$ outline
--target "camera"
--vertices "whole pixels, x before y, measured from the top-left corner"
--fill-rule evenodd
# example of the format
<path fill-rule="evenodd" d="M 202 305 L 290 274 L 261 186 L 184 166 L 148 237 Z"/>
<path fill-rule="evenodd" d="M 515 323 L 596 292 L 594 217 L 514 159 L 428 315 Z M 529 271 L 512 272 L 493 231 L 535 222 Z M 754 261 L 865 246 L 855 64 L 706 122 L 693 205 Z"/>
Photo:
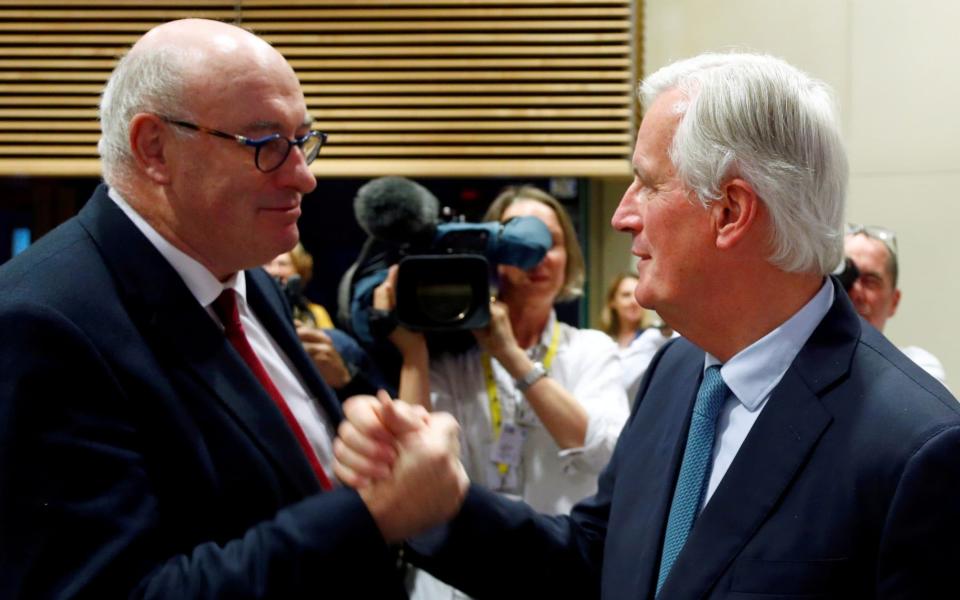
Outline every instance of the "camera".
<path fill-rule="evenodd" d="M 486 326 L 489 320 L 489 300 L 496 275 L 494 265 L 507 264 L 527 269 L 539 263 L 553 242 L 544 223 L 534 217 L 519 217 L 502 224 L 497 222 L 476 224 L 454 223 L 440 225 L 429 255 L 407 255 L 399 261 L 396 293 L 398 322 L 409 329 L 424 331 L 443 331 L 473 329 Z"/>
<path fill-rule="evenodd" d="M 840 282 L 845 291 L 849 292 L 853 285 L 860 276 L 859 270 L 856 265 L 850 257 L 845 257 L 842 263 L 834 270 L 833 274 Z"/>
<path fill-rule="evenodd" d="M 355 204 L 358 222 L 370 234 L 360 256 L 341 284 L 341 307 L 349 305 L 348 320 L 351 330 L 364 343 L 373 343 L 374 339 L 391 328 L 393 320 L 412 330 L 428 332 L 457 332 L 486 326 L 489 321 L 489 300 L 496 281 L 496 265 L 503 264 L 529 269 L 537 265 L 552 246 L 552 236 L 544 223 L 535 217 L 518 217 L 507 222 L 470 223 L 460 222 L 439 223 L 438 201 L 425 188 L 405 178 L 385 177 L 370 182 L 359 190 Z M 382 315 L 373 309 L 373 290 L 386 279 L 388 267 L 398 263 L 395 315 Z"/>

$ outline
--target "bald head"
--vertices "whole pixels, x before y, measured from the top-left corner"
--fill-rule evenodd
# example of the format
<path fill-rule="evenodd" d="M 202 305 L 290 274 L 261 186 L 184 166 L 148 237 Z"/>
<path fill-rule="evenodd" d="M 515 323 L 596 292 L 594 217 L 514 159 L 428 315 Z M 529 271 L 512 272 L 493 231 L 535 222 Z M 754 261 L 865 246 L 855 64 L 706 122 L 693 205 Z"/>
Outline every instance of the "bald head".
<path fill-rule="evenodd" d="M 218 21 L 202 19 L 183 19 L 162 24 L 148 31 L 131 49 L 130 55 L 176 50 L 187 59 L 183 66 L 190 84 L 200 83 L 217 85 L 235 80 L 238 75 L 267 70 L 280 69 L 293 75 L 293 71 L 282 55 L 261 38 L 239 27 Z"/>
<path fill-rule="evenodd" d="M 132 47 L 131 53 L 173 45 L 184 49 L 201 48 L 220 48 L 227 51 L 235 51 L 243 46 L 258 47 L 264 52 L 275 52 L 270 45 L 255 35 L 237 26 L 219 21 L 205 19 L 189 18 L 163 23 L 146 32 Z"/>
<path fill-rule="evenodd" d="M 316 180 L 310 170 L 303 144 L 320 136 L 308 133 L 312 123 L 299 81 L 287 61 L 266 42 L 241 28 L 215 21 L 190 19 L 161 24 L 145 34 L 119 63 L 108 81 L 101 103 L 102 138 L 99 146 L 105 179 L 157 233 L 223 281 L 239 270 L 262 264 L 294 246 L 299 236 L 297 224 L 302 196 L 315 188 Z M 279 161 L 262 170 L 261 156 L 279 156 Z"/>
<path fill-rule="evenodd" d="M 240 94 L 257 86 L 273 84 L 279 78 L 288 82 L 296 82 L 296 76 L 284 57 L 265 41 L 244 29 L 222 22 L 203 19 L 184 19 L 158 25 L 141 37 L 121 60 L 110 77 L 101 99 L 100 112 L 102 135 L 98 148 L 102 158 L 104 179 L 116 188 L 121 180 L 129 175 L 133 164 L 129 146 L 129 124 L 135 115 L 142 112 L 189 117 L 196 113 L 236 101 Z"/>

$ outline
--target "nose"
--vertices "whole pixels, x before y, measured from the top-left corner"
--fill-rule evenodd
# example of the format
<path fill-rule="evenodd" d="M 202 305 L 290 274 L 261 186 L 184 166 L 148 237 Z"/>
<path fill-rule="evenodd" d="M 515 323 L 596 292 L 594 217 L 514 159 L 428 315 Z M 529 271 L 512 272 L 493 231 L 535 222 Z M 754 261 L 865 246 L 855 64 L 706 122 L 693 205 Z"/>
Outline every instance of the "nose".
<path fill-rule="evenodd" d="M 848 291 L 848 294 L 855 306 L 859 308 L 864 304 L 864 294 L 863 287 L 859 278 L 853 282 L 853 283 Z"/>
<path fill-rule="evenodd" d="M 303 194 L 307 194 L 313 191 L 317 186 L 317 179 L 310 170 L 309 164 L 307 165 L 305 156 L 301 148 L 293 147 L 284 162 L 276 172 L 281 181 L 281 185 L 292 188 Z"/>
<path fill-rule="evenodd" d="M 638 210 L 639 204 L 635 201 L 636 189 L 636 183 L 632 183 L 624 193 L 619 204 L 612 217 L 611 221 L 611 225 L 616 231 L 625 232 L 636 232 L 640 230 L 642 224 L 642 220 Z"/>

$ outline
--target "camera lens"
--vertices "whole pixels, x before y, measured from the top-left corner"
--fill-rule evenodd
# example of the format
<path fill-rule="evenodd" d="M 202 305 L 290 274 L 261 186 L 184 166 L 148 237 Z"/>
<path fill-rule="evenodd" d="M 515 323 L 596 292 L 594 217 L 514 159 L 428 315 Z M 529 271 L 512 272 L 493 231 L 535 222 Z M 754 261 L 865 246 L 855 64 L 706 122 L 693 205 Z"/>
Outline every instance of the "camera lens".
<path fill-rule="evenodd" d="M 418 309 L 421 313 L 437 324 L 454 324 L 465 318 L 471 309 L 474 296 L 472 287 L 469 283 L 459 282 L 421 282 L 417 285 L 415 296 Z"/>
<path fill-rule="evenodd" d="M 397 279 L 397 320 L 404 326 L 413 330 L 447 332 L 485 327 L 489 321 L 489 287 L 490 265 L 483 256 L 467 254 L 449 255 L 424 255 L 404 257 L 399 264 Z"/>

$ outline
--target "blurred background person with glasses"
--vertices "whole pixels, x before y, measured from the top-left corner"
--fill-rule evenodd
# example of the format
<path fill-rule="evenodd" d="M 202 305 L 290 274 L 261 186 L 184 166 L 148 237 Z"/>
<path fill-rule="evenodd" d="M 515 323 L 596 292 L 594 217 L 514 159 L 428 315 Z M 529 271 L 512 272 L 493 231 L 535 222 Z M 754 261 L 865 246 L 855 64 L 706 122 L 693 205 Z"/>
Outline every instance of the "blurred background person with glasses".
<path fill-rule="evenodd" d="M 285 58 L 266 42 L 242 28 L 215 21 L 190 19 L 161 24 L 145 34 L 117 64 L 102 95 L 100 150 L 104 181 L 79 213 L 0 268 L 0 580 L 3 598 L 183 598 L 404 597 L 392 544 L 451 515 L 468 485 L 457 455 L 457 425 L 449 418 L 430 419 L 431 429 L 392 482 L 359 493 L 339 485 L 333 474 L 332 435 L 343 417 L 340 402 L 323 380 L 299 340 L 282 293 L 261 266 L 297 243 L 301 200 L 318 185 L 310 168 L 326 136 L 314 129 L 298 78 Z M 442 494 L 430 501 L 420 496 L 429 489 Z"/>
<path fill-rule="evenodd" d="M 898 287 L 898 251 L 895 233 L 885 227 L 848 224 L 846 228 L 845 245 L 845 255 L 852 260 L 859 274 L 847 291 L 858 313 L 878 330 L 882 332 L 888 319 L 894 316 L 901 298 L 901 291 Z M 946 375 L 941 362 L 931 353 L 916 346 L 900 347 L 903 353 L 946 386 Z"/>

